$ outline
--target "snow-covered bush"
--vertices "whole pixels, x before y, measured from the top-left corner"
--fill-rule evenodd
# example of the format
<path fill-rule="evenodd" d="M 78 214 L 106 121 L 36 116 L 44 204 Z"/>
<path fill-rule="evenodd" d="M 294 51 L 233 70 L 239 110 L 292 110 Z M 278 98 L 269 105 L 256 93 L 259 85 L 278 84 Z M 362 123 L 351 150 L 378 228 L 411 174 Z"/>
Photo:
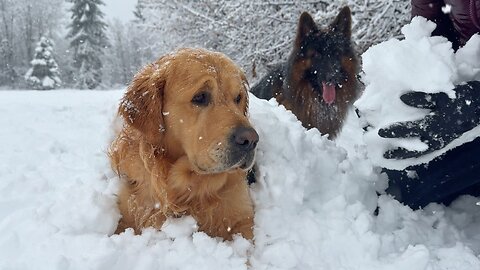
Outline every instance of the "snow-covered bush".
<path fill-rule="evenodd" d="M 352 0 L 330 1 L 305 1 L 301 0 L 281 1 L 277 0 L 271 1 L 241 0 L 235 1 L 221 0 L 217 1 L 201 0 L 194 1 L 188 0 L 139 0 L 138 9 L 143 18 L 137 24 L 146 34 L 146 39 L 158 56 L 179 47 L 190 46 L 198 46 L 224 52 L 232 58 L 246 70 L 250 78 L 255 77 L 257 72 L 260 76 L 269 68 L 285 60 L 291 49 L 298 19 L 301 13 L 306 11 L 312 14 L 319 25 L 324 27 L 330 23 L 344 5 L 348 5 L 352 9 L 353 23 L 353 38 L 357 45 L 359 52 L 363 52 L 370 46 L 393 37 L 401 36 L 400 29 L 410 18 L 410 1 L 400 0 Z"/>
<path fill-rule="evenodd" d="M 32 66 L 25 75 L 25 79 L 29 85 L 31 85 L 34 89 L 47 90 L 53 89 L 61 85 L 61 81 L 59 77 L 59 73 L 58 66 L 53 56 L 53 44 L 48 38 L 42 37 L 37 44 L 35 51 L 34 59 L 30 62 Z"/>

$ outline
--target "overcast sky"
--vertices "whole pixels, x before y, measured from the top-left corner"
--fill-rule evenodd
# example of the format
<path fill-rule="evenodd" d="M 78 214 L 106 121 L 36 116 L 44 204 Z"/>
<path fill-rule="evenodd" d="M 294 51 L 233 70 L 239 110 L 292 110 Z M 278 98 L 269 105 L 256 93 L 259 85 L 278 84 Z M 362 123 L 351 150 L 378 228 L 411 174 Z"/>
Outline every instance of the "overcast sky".
<path fill-rule="evenodd" d="M 104 0 L 105 6 L 101 7 L 106 15 L 107 20 L 112 20 L 113 18 L 117 18 L 123 22 L 127 22 L 134 18 L 133 12 L 136 4 L 138 0 Z"/>

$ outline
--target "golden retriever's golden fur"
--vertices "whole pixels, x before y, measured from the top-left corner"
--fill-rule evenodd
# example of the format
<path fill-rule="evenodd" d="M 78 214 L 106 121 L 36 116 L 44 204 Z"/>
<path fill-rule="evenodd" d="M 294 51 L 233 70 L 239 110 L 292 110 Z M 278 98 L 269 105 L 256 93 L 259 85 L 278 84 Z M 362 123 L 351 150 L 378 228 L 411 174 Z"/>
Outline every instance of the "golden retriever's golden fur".
<path fill-rule="evenodd" d="M 151 226 L 160 229 L 167 217 L 178 217 L 182 215 L 192 215 L 196 220 L 201 230 L 212 236 L 218 236 L 231 240 L 233 235 L 239 233 L 250 240 L 253 236 L 253 208 L 246 180 L 246 170 L 252 166 L 258 136 L 247 119 L 248 100 L 247 83 L 244 74 L 232 61 L 222 54 L 200 49 L 183 49 L 162 57 L 154 63 L 147 66 L 137 74 L 121 101 L 118 113 L 123 120 L 123 126 L 112 143 L 109 151 L 112 167 L 124 181 L 119 196 L 119 206 L 122 216 L 117 229 L 118 234 L 131 226 L 137 234 L 143 228 Z"/>

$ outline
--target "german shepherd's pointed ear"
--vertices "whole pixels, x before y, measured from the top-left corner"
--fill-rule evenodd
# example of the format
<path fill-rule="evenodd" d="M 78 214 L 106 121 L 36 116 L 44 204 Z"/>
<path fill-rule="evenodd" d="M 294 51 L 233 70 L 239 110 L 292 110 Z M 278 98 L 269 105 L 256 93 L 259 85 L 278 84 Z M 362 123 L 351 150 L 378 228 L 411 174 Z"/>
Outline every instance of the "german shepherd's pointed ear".
<path fill-rule="evenodd" d="M 167 70 L 166 63 L 162 58 L 155 63 L 148 65 L 141 71 L 136 74 L 132 82 L 128 88 L 120 103 L 118 114 L 122 116 L 126 123 L 131 126 L 140 131 L 149 143 L 157 144 L 161 143 L 162 134 L 165 130 L 162 111 L 164 90 Z"/>
<path fill-rule="evenodd" d="M 300 47 L 303 40 L 310 35 L 318 30 L 317 26 L 314 21 L 310 14 L 306 12 L 303 12 L 300 17 L 298 25 L 297 33 L 295 41 L 296 47 Z"/>
<path fill-rule="evenodd" d="M 342 9 L 337 16 L 333 22 L 329 25 L 329 29 L 334 32 L 342 34 L 348 38 L 351 38 L 351 27 L 352 23 L 350 7 L 346 6 L 342 8 Z"/>

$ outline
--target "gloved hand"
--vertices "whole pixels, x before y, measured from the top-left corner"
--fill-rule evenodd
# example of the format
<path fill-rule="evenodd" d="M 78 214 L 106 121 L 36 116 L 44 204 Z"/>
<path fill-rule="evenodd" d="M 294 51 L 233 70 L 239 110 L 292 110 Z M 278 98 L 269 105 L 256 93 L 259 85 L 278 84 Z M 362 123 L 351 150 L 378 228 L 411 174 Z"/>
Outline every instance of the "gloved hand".
<path fill-rule="evenodd" d="M 428 149 L 424 151 L 411 151 L 401 147 L 384 152 L 384 157 L 388 159 L 404 159 L 416 157 L 441 149 L 460 136 L 480 124 L 480 81 L 471 81 L 466 84 L 456 86 L 454 90 L 456 91 L 456 99 L 450 99 L 446 93 L 439 93 L 429 94 L 421 92 L 410 92 L 401 96 L 401 100 L 407 105 L 418 108 L 431 110 L 430 114 L 419 120 L 413 121 L 395 123 L 388 127 L 380 129 L 378 133 L 380 137 L 389 138 L 420 138 L 421 141 L 428 145 Z"/>

